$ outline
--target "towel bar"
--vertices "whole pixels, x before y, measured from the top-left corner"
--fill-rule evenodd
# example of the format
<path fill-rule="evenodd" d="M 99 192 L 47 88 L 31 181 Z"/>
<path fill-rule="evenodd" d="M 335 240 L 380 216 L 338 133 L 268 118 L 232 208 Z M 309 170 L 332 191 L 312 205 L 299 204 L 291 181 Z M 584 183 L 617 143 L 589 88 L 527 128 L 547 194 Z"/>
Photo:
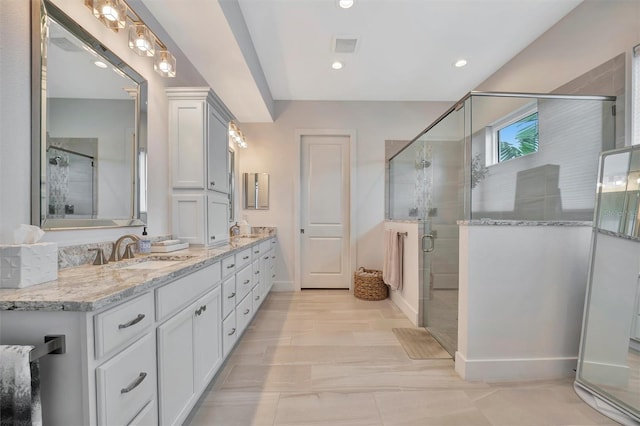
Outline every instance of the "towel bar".
<path fill-rule="evenodd" d="M 65 335 L 46 335 L 44 338 L 45 343 L 42 344 L 35 347 L 29 354 L 30 362 L 32 362 L 49 354 L 62 354 L 66 353 L 66 344 Z"/>

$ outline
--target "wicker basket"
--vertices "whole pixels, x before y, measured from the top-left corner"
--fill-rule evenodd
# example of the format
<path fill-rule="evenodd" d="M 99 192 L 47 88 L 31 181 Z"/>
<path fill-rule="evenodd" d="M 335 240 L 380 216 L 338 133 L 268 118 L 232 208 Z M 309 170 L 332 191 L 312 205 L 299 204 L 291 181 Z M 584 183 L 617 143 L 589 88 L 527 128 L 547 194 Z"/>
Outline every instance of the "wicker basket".
<path fill-rule="evenodd" d="M 354 296 L 363 300 L 382 300 L 388 298 L 388 288 L 386 284 L 384 284 L 382 276 L 382 271 L 367 269 L 360 267 L 354 274 Z"/>

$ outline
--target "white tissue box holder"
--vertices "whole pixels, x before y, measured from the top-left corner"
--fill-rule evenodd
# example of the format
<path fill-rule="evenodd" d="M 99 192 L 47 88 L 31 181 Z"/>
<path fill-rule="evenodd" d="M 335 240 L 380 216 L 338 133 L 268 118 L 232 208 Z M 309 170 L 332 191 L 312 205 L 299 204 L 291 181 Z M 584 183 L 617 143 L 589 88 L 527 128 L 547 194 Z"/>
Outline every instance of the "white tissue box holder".
<path fill-rule="evenodd" d="M 58 250 L 57 243 L 37 243 L 33 244 L 5 245 L 0 245 L 0 288 L 9 288 L 14 289 L 27 287 L 49 281 L 56 280 L 58 276 Z"/>

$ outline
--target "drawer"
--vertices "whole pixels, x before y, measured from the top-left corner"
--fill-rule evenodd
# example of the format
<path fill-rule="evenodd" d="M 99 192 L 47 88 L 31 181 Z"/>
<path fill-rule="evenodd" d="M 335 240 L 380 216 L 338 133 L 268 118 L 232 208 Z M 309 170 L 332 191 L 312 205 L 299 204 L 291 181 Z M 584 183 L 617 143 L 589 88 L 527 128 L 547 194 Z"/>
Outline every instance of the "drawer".
<path fill-rule="evenodd" d="M 144 409 L 147 404 L 155 399 L 156 389 L 156 353 L 155 342 L 151 334 L 147 334 L 141 339 L 96 369 L 96 382 L 98 421 L 98 425 L 127 425 Z"/>
<path fill-rule="evenodd" d="M 252 285 L 254 286 L 260 282 L 260 272 L 261 274 L 260 265 L 260 260 L 259 258 L 253 262 L 252 265 Z"/>
<path fill-rule="evenodd" d="M 259 246 L 260 248 L 260 252 L 263 254 L 270 250 L 272 245 L 271 242 L 273 240 L 269 239 L 268 240 L 262 241 Z"/>
<path fill-rule="evenodd" d="M 236 314 L 235 309 L 223 322 L 222 331 L 223 329 L 223 359 L 225 359 L 228 355 L 235 344 L 238 338 L 239 333 L 237 329 L 236 318 Z"/>
<path fill-rule="evenodd" d="M 170 316 L 188 305 L 199 296 L 219 285 L 221 277 L 221 266 L 219 261 L 212 265 L 181 278 L 156 290 L 156 317 L 158 321 L 164 320 Z"/>
<path fill-rule="evenodd" d="M 258 243 L 251 247 L 251 250 L 253 258 L 254 259 L 258 258 L 260 253 L 261 253 L 260 246 L 260 244 Z"/>
<path fill-rule="evenodd" d="M 236 268 L 235 260 L 235 256 L 232 255 L 222 259 L 222 276 L 225 277 L 235 272 Z"/>
<path fill-rule="evenodd" d="M 222 318 L 226 318 L 235 308 L 236 304 L 236 279 L 235 274 L 227 279 L 222 283 Z"/>
<path fill-rule="evenodd" d="M 252 268 L 250 264 L 236 274 L 236 301 L 238 302 L 242 300 L 251 290 L 253 286 L 252 275 Z"/>
<path fill-rule="evenodd" d="M 235 254 L 235 258 L 236 270 L 238 270 L 242 268 L 246 265 L 250 263 L 252 258 L 252 252 L 251 248 L 248 248 L 244 250 Z"/>
<path fill-rule="evenodd" d="M 253 288 L 251 296 L 252 298 L 252 307 L 254 314 L 258 311 L 259 308 L 262 303 L 263 297 L 262 285 L 258 284 Z"/>
<path fill-rule="evenodd" d="M 152 292 L 117 306 L 94 316 L 95 343 L 95 358 L 99 359 L 110 352 L 131 342 L 137 337 L 149 330 L 153 321 L 154 309 Z"/>
<path fill-rule="evenodd" d="M 253 303 L 252 295 L 250 292 L 238 305 L 236 308 L 236 314 L 237 330 L 240 335 L 245 329 L 250 322 L 253 316 Z"/>

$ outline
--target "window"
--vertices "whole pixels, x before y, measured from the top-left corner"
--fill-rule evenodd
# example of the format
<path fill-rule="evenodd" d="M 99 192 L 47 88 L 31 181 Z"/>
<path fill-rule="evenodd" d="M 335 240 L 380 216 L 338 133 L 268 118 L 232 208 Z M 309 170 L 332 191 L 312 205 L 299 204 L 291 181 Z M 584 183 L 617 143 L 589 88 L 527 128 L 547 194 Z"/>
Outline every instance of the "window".
<path fill-rule="evenodd" d="M 530 104 L 525 107 L 501 119 L 487 127 L 487 166 L 495 164 L 538 152 L 539 144 L 538 117 L 537 106 L 534 104 Z"/>

